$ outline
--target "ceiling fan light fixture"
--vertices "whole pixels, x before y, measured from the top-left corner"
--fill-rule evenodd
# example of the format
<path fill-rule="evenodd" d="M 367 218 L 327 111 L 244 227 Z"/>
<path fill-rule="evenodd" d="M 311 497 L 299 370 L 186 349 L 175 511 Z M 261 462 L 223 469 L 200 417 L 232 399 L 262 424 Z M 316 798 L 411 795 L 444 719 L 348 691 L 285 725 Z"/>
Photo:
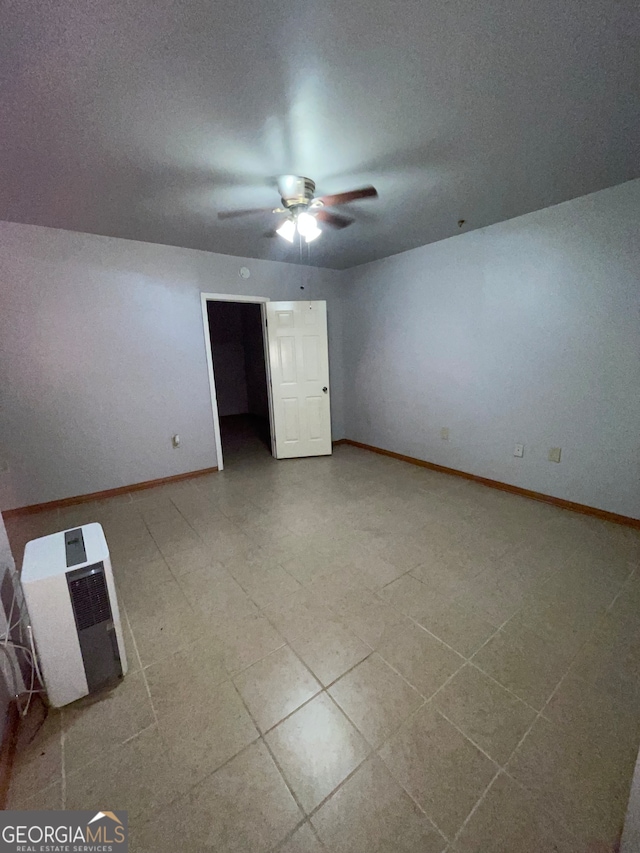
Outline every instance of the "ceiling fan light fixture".
<path fill-rule="evenodd" d="M 268 212 L 279 215 L 284 214 L 288 218 L 274 231 L 270 231 L 264 236 L 273 236 L 277 234 L 293 244 L 297 233 L 308 244 L 319 237 L 322 231 L 318 226 L 318 219 L 331 229 L 344 229 L 355 221 L 351 216 L 337 213 L 326 209 L 364 199 L 378 197 L 377 190 L 372 186 L 366 186 L 359 189 L 323 196 L 315 197 L 315 182 L 307 177 L 295 175 L 280 175 L 277 180 L 278 190 L 281 196 L 281 207 L 218 211 L 218 218 L 224 220 L 252 214 L 260 214 Z"/>
<path fill-rule="evenodd" d="M 314 216 L 305 211 L 299 213 L 296 221 L 298 233 L 307 239 L 307 235 L 312 234 L 316 231 L 319 230 Z"/>
<path fill-rule="evenodd" d="M 306 243 L 310 243 L 322 234 L 322 230 L 316 225 L 315 229 L 308 231 L 304 236 Z"/>
<path fill-rule="evenodd" d="M 286 219 L 282 224 L 276 231 L 279 235 L 289 242 L 293 243 L 296 230 L 296 225 L 294 221 L 290 219 Z"/>

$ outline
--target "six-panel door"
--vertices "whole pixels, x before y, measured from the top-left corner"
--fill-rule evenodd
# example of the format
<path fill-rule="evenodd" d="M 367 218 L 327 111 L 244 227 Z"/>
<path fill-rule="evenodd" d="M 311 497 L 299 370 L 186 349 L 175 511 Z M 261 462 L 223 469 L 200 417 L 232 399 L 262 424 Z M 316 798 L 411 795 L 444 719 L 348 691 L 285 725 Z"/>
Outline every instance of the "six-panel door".
<path fill-rule="evenodd" d="M 326 302 L 321 301 L 266 302 L 269 360 L 270 364 L 276 458 L 288 458 L 332 454 Z"/>

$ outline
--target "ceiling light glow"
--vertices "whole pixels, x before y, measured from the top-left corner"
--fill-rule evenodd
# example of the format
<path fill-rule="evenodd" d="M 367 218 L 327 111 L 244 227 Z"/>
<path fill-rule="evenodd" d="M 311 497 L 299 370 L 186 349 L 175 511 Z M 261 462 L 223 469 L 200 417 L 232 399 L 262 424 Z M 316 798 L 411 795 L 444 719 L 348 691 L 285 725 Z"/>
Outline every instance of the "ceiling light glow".
<path fill-rule="evenodd" d="M 286 240 L 291 243 L 293 243 L 294 238 L 296 230 L 296 225 L 293 220 L 287 218 L 277 230 L 276 232 Z"/>
<path fill-rule="evenodd" d="M 318 228 L 315 218 L 307 212 L 301 212 L 297 217 L 297 229 L 299 234 L 304 237 L 316 231 Z"/>
<path fill-rule="evenodd" d="M 304 235 L 306 243 L 309 243 L 319 237 L 322 232 L 320 228 L 316 225 L 315 229 L 309 231 Z"/>
<path fill-rule="evenodd" d="M 318 226 L 316 218 L 304 210 L 294 218 L 285 220 L 275 232 L 289 242 L 293 244 L 296 232 L 305 239 L 307 244 L 318 238 L 322 232 Z"/>

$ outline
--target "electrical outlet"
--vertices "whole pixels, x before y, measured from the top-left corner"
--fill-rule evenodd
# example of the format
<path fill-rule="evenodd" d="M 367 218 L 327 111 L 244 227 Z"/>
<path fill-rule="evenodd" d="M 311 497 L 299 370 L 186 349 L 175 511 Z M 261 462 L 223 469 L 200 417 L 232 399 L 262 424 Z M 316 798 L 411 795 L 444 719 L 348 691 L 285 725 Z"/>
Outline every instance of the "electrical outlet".
<path fill-rule="evenodd" d="M 444 440 L 449 440 L 449 428 L 444 426 L 441 430 L 441 439 Z"/>
<path fill-rule="evenodd" d="M 513 452 L 514 457 L 522 458 L 523 457 L 524 449 L 524 445 L 522 444 L 515 444 L 514 449 L 514 454 Z"/>
<path fill-rule="evenodd" d="M 561 459 L 561 448 L 550 448 L 548 458 L 550 462 L 560 463 Z"/>
<path fill-rule="evenodd" d="M 179 434 L 174 434 L 171 439 L 172 447 L 175 448 L 179 448 L 180 446 L 180 438 Z"/>

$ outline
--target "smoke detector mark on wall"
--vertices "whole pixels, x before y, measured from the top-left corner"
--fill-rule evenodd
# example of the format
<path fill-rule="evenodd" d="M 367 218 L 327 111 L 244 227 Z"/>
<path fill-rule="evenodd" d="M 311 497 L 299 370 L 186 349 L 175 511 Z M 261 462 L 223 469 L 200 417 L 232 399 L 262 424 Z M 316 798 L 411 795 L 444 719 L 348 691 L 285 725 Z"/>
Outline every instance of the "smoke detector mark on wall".
<path fill-rule="evenodd" d="M 251 274 L 249 269 L 245 266 L 244 266 L 240 268 L 239 272 L 239 276 L 244 280 L 249 279 L 249 278 Z"/>

